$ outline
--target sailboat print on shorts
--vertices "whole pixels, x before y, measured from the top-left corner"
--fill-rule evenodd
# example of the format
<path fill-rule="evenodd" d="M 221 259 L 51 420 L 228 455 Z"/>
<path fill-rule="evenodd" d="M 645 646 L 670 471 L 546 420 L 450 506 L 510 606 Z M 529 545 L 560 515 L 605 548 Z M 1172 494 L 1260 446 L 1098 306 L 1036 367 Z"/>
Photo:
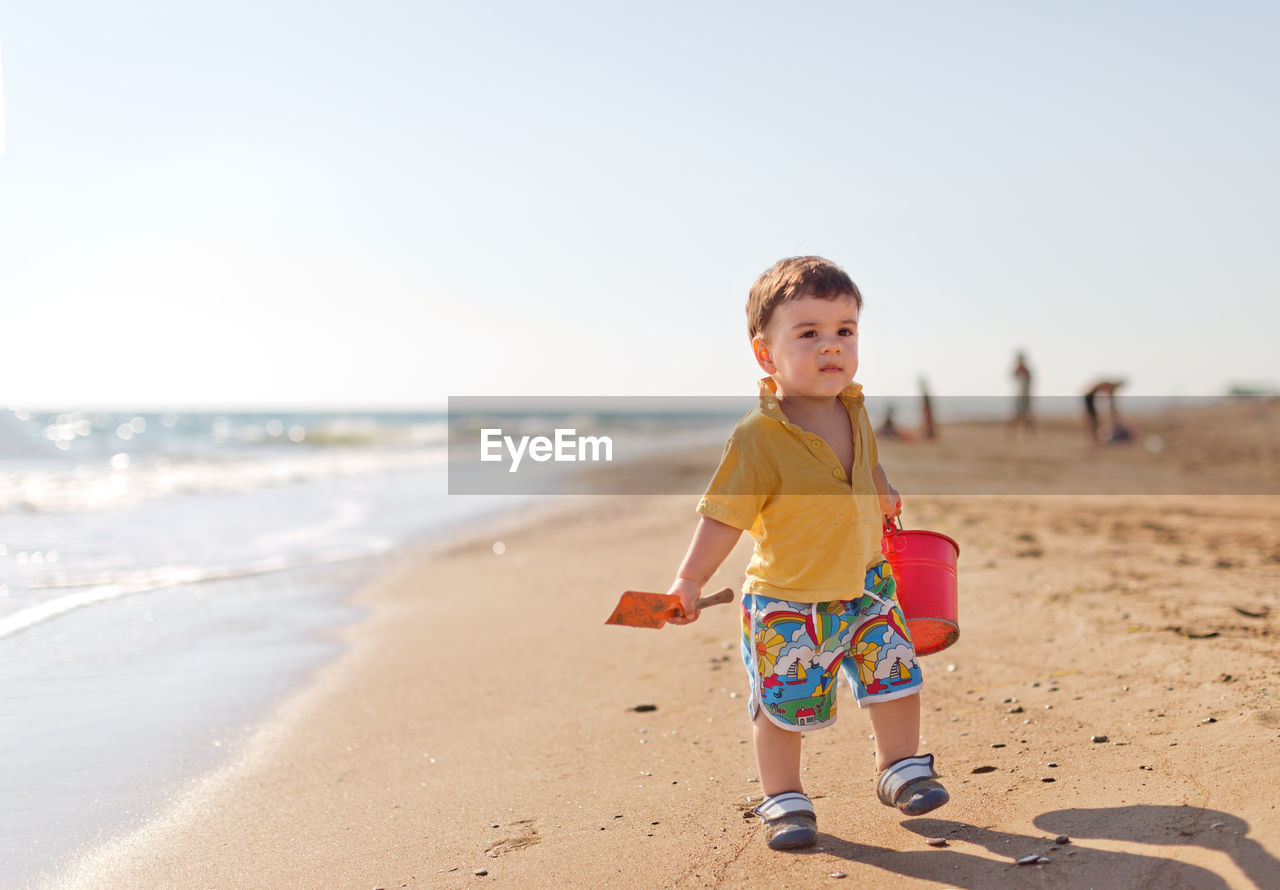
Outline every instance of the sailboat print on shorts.
<path fill-rule="evenodd" d="M 787 671 L 786 680 L 787 685 L 797 685 L 807 683 L 807 673 L 800 663 L 799 659 L 795 659 Z"/>
<path fill-rule="evenodd" d="M 890 671 L 886 681 L 889 686 L 898 686 L 908 684 L 912 682 L 913 676 L 907 665 L 899 657 Z"/>

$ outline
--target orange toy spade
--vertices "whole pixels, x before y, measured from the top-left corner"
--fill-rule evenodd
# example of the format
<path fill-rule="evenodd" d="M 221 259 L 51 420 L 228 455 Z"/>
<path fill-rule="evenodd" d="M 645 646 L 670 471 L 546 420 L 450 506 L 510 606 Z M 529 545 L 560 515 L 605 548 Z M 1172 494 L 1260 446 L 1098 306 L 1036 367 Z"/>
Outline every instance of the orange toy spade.
<path fill-rule="evenodd" d="M 626 590 L 605 624 L 660 629 L 673 617 L 680 616 L 682 612 L 678 596 L 671 594 L 661 594 Z M 699 599 L 696 606 L 701 609 L 711 605 L 733 602 L 735 592 L 730 588 L 725 588 L 719 592 Z"/>

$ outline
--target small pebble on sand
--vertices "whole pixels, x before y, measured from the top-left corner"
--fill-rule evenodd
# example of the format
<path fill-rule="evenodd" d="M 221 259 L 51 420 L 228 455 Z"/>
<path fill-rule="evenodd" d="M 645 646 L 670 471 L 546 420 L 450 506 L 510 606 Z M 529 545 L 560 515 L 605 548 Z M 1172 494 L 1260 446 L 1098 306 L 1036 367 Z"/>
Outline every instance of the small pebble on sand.
<path fill-rule="evenodd" d="M 1028 865 L 1037 863 L 1040 858 L 1038 854 L 1032 854 L 1024 857 L 1016 861 L 1018 865 Z"/>
<path fill-rule="evenodd" d="M 992 766 L 980 766 L 971 770 L 971 774 L 983 774 L 996 771 L 996 767 Z"/>
<path fill-rule="evenodd" d="M 1065 835 L 1059 835 L 1054 838 L 1053 843 L 1059 845 L 1069 844 L 1070 840 L 1069 837 Z"/>
<path fill-rule="evenodd" d="M 477 876 L 486 876 L 488 873 L 487 869 L 479 868 L 474 870 L 473 874 Z"/>
<path fill-rule="evenodd" d="M 1108 736 L 1099 734 L 1091 736 L 1091 741 L 1095 743 L 1104 743 L 1108 741 Z"/>
<path fill-rule="evenodd" d="M 845 873 L 837 871 L 830 874 L 829 877 L 837 879 L 842 879 L 848 877 Z"/>
<path fill-rule="evenodd" d="M 928 845 L 936 847 L 942 847 L 947 846 L 947 840 L 944 838 L 935 837 L 933 838 L 927 838 L 924 842 Z"/>

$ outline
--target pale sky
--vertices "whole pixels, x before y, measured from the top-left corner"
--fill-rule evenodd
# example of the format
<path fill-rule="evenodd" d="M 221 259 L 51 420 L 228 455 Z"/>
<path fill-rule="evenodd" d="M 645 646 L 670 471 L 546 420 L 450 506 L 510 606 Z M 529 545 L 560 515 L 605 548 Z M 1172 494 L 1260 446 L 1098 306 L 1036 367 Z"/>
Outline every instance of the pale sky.
<path fill-rule="evenodd" d="M 1280 273 L 1273 257 L 1280 238 L 1280 66 L 1273 45 L 1280 14 L 1272 3 L 694 3 L 94 2 L 10 3 L 0 18 L 5 116 L 0 164 L 0 405 L 39 407 L 435 407 L 451 395 L 734 395 L 755 392 L 743 310 L 749 284 L 778 257 L 815 252 L 841 263 L 865 293 L 859 380 L 875 395 L 909 395 L 923 374 L 936 394 L 1010 393 L 1014 350 L 1027 349 L 1041 395 L 1075 394 L 1100 375 L 1125 375 L 1136 394 L 1212 394 L 1234 381 L 1279 384 Z"/>

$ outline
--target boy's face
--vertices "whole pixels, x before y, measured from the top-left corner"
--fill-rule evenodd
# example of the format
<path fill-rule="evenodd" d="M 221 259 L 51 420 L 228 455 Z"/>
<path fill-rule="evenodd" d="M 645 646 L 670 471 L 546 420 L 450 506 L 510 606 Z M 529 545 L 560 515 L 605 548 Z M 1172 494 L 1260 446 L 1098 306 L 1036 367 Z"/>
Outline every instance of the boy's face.
<path fill-rule="evenodd" d="M 763 333 L 753 338 L 753 347 L 758 363 L 778 384 L 779 395 L 798 397 L 835 397 L 851 382 L 858 368 L 858 309 L 851 295 L 831 300 L 804 297 L 780 306 L 773 314 Z"/>

